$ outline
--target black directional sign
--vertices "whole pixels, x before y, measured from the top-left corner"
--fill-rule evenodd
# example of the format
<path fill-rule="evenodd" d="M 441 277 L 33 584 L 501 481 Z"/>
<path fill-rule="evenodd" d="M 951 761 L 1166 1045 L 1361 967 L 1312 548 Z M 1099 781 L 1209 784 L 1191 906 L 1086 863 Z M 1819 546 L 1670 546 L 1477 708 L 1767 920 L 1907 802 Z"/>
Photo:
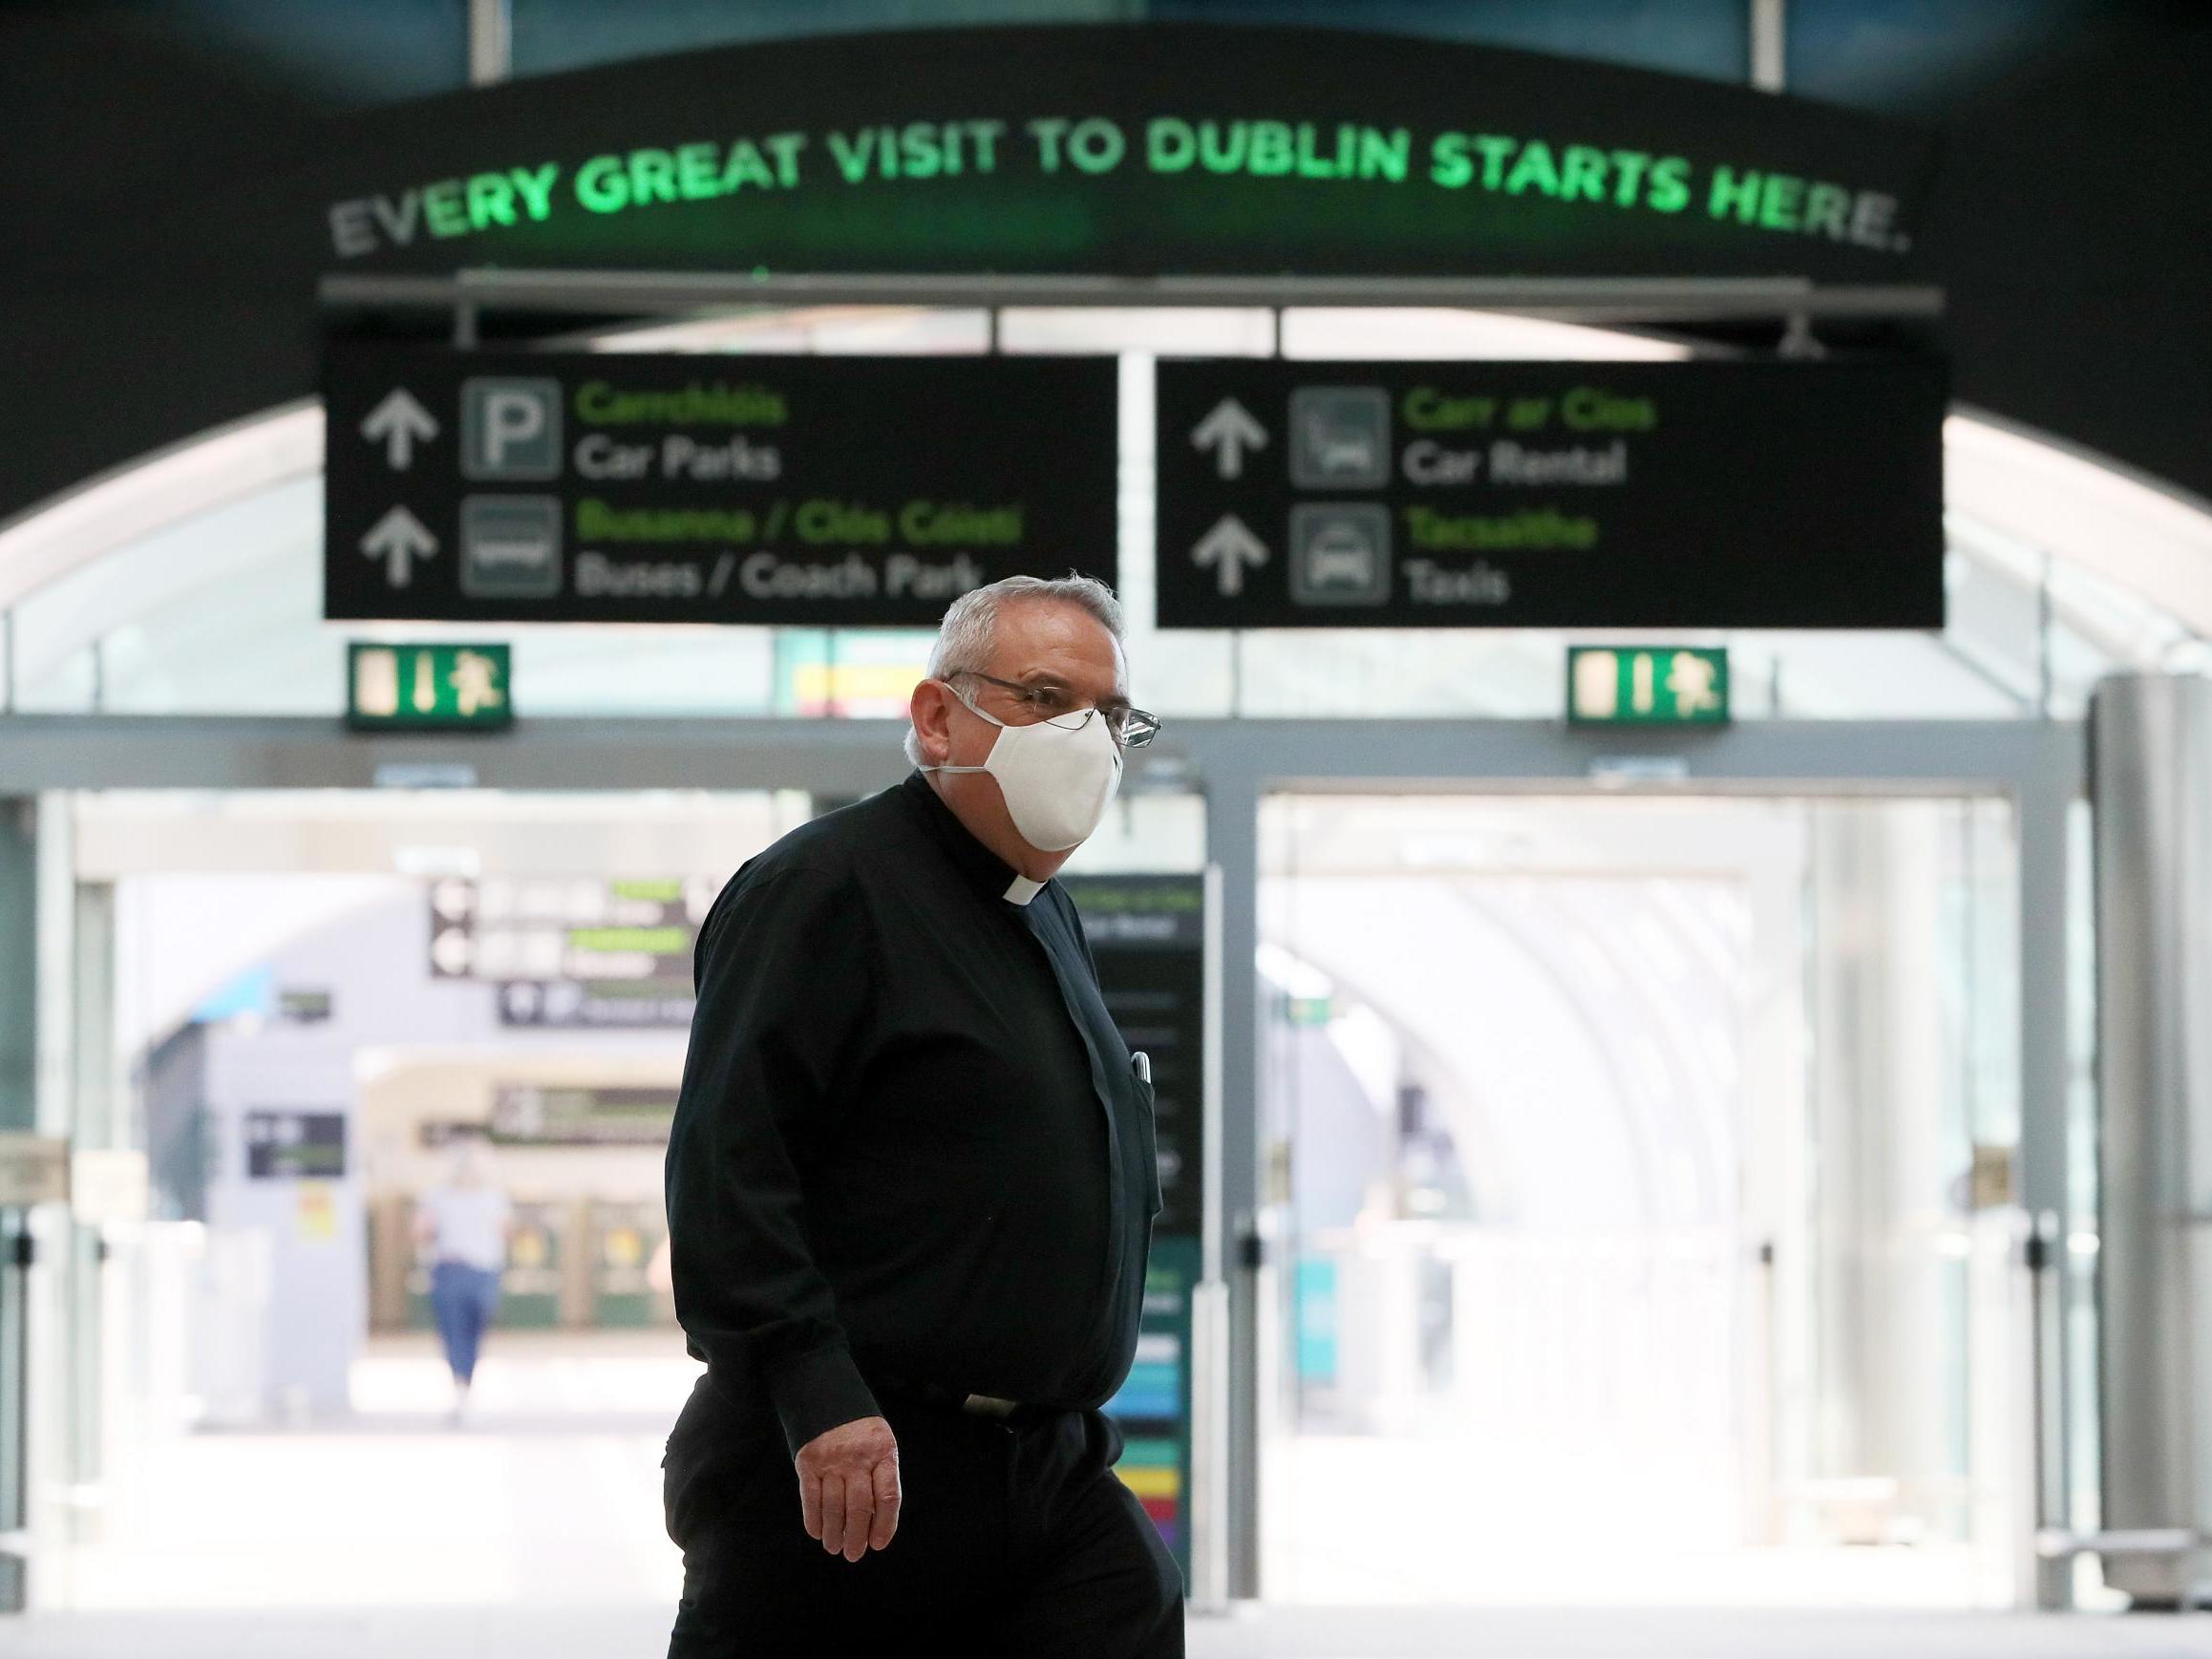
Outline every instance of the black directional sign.
<path fill-rule="evenodd" d="M 1084 573 L 1116 581 L 1117 368 L 1110 358 L 904 358 L 482 352 L 352 343 L 332 346 L 324 364 L 328 432 L 325 616 L 335 619 L 932 626 L 958 594 L 1008 575 Z"/>
<path fill-rule="evenodd" d="M 1941 365 L 1919 358 L 1819 361 L 1450 362 L 1165 361 L 1158 369 L 1158 621 L 1165 627 L 1940 627 L 1944 620 L 1941 430 L 1947 392 Z"/>

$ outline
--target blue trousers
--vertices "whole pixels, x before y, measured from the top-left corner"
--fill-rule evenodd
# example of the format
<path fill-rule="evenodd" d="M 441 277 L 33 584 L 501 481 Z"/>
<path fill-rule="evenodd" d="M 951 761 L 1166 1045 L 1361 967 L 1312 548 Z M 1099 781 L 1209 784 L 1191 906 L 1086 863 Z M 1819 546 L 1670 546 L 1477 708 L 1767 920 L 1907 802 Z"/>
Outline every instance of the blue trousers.
<path fill-rule="evenodd" d="M 477 1267 L 457 1261 L 444 1260 L 434 1264 L 430 1294 L 434 1315 L 449 1365 L 457 1380 L 465 1384 L 472 1379 L 482 1334 L 493 1319 L 500 1299 L 500 1276 L 497 1270 Z"/>

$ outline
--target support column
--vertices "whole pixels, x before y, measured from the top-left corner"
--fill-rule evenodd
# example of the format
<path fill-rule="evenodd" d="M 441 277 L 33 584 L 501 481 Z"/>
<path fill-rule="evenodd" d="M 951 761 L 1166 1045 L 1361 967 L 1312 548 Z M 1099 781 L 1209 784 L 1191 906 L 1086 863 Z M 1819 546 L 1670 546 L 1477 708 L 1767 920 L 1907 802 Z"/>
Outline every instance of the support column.
<path fill-rule="evenodd" d="M 0 1243 L 0 1532 L 28 1541 L 29 1548 L 0 1548 L 0 1611 L 19 1611 L 42 1595 L 40 1583 L 69 1534 L 70 1481 L 76 1456 L 72 1435 L 81 1410 L 74 1369 L 78 1313 L 71 1294 L 80 1280 L 84 1235 L 64 1204 L 3 1211 Z M 75 1032 L 74 853 L 69 798 L 53 791 L 34 798 L 0 798 L 0 1128 L 65 1138 L 72 1134 Z"/>
<path fill-rule="evenodd" d="M 1780 94 L 1786 87 L 1786 0 L 1749 0 L 1749 84 L 1761 91 Z"/>
<path fill-rule="evenodd" d="M 512 69 L 512 0 L 467 0 L 467 51 L 469 80 L 472 87 L 491 86 L 509 79 Z"/>
<path fill-rule="evenodd" d="M 2100 1246 L 2103 1529 L 2107 1532 L 2212 1532 L 2212 679 L 2144 674 L 2112 677 L 2096 691 L 2091 719 L 2098 997 L 2097 1078 L 2101 1117 Z M 2201 1549 L 2108 1552 L 2104 1577 L 2141 1605 L 2176 1605 L 2200 1574 Z"/>
<path fill-rule="evenodd" d="M 1816 959 L 1812 972 L 1818 1339 L 1814 1468 L 1826 1479 L 1891 1478 L 1912 1492 L 1945 1471 L 1946 1389 L 1964 1357 L 1947 1348 L 1941 1265 L 1931 1246 L 1946 1180 L 1937 923 L 1941 882 L 1938 822 L 1924 809 L 1879 804 L 1830 806 L 1817 818 L 1813 843 Z"/>
<path fill-rule="evenodd" d="M 1267 1281 L 1261 1265 L 1260 1023 L 1256 956 L 1258 942 L 1258 788 L 1250 772 L 1209 762 L 1205 774 L 1208 861 L 1220 870 L 1222 1114 L 1220 1139 L 1220 1205 L 1207 1223 L 1221 1233 L 1220 1248 L 1228 1288 L 1226 1496 L 1227 1593 L 1235 1600 L 1261 1596 L 1259 1530 L 1262 1388 L 1260 1300 Z"/>
<path fill-rule="evenodd" d="M 0 797 L 0 1129 L 29 1131 L 36 1123 L 37 894 L 35 845 L 36 802 L 26 798 Z"/>
<path fill-rule="evenodd" d="M 0 797 L 0 1130 L 30 1131 L 37 1124 L 37 928 L 36 807 L 32 800 Z M 17 1254 L 31 1246 L 28 1213 L 0 1210 L 0 1533 L 22 1535 L 28 1520 L 26 1382 L 28 1274 Z M 0 1614 L 23 1610 L 27 1563 L 21 1554 L 0 1547 Z"/>
<path fill-rule="evenodd" d="M 2072 1168 L 2069 1112 L 2073 1060 L 2069 1032 L 2072 904 L 2069 846 L 2071 813 L 2083 789 L 2076 740 L 2061 735 L 2068 752 L 2063 764 L 2021 784 L 2014 799 L 2018 818 L 2020 1118 L 2018 1192 L 2030 1226 L 2027 1329 L 2021 1333 L 2030 1386 L 2018 1489 L 2016 1598 L 2021 1606 L 2058 1611 L 2073 1606 L 2073 1562 L 2040 1555 L 2036 1542 L 2046 1528 L 2065 1529 L 2071 1519 L 2070 1364 L 2065 1297 Z"/>
<path fill-rule="evenodd" d="M 100 1223 L 79 1217 L 63 1233 L 62 1297 L 69 1310 L 66 1367 L 68 1488 L 74 1499 L 70 1513 L 73 1542 L 97 1541 L 106 1521 L 110 1376 L 106 1337 L 111 1324 L 108 1245 Z M 142 1138 L 125 1107 L 129 1095 L 116 1059 L 115 885 L 111 883 L 73 883 L 72 959 L 70 1113 L 75 1148 L 112 1150 L 141 1146 Z"/>

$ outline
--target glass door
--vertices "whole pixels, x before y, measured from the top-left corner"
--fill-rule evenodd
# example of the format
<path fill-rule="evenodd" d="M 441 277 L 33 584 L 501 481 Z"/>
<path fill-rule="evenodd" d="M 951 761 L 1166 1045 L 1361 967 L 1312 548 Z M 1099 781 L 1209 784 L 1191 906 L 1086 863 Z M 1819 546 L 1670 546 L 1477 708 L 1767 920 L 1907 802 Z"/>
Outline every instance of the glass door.
<path fill-rule="evenodd" d="M 1262 1518 L 1266 1595 L 1311 1602 L 1990 1602 L 2009 1596 L 2011 1145 L 2016 1138 L 2014 884 L 2009 813 L 1993 800 L 1276 796 L 1262 818 L 1263 1115 L 1270 1218 L 1286 1244 L 1271 1290 Z"/>

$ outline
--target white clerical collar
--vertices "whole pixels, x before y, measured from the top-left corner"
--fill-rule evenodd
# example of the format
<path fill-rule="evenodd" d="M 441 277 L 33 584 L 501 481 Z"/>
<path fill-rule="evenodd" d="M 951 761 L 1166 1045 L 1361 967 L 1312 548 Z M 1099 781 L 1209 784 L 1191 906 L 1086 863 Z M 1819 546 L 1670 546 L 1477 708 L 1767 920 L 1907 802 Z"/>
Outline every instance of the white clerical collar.
<path fill-rule="evenodd" d="M 1044 884 L 1016 874 L 1003 895 L 1005 900 L 1015 904 L 1026 906 L 1042 888 Z"/>

